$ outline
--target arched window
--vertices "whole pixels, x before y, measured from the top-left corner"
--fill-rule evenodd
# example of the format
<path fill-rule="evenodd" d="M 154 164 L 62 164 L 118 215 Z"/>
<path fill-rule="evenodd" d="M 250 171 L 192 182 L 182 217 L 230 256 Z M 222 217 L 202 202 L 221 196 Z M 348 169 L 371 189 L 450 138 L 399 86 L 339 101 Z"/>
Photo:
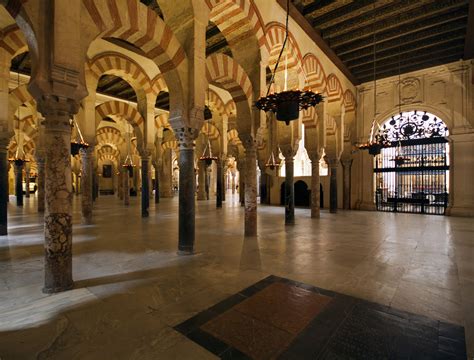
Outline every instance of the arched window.
<path fill-rule="evenodd" d="M 449 146 L 447 138 L 449 132 L 445 123 L 434 115 L 428 112 L 415 110 L 395 115 L 384 122 L 380 130 L 389 142 L 389 146 L 382 149 L 380 155 L 376 156 L 374 161 L 375 191 L 375 198 L 377 209 L 381 211 L 403 212 L 437 214 L 444 214 L 448 203 L 449 181 Z"/>

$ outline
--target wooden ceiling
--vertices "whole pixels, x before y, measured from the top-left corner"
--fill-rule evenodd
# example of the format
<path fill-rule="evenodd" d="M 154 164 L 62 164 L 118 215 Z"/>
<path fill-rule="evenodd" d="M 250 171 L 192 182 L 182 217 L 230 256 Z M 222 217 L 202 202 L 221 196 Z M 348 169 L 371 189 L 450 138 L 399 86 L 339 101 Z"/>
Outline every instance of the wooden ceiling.
<path fill-rule="evenodd" d="M 397 74 L 404 73 L 471 57 L 466 50 L 474 40 L 466 37 L 469 13 L 469 0 L 291 0 L 292 4 L 343 63 L 359 84 L 374 79 L 374 41 L 375 43 L 375 58 L 376 78 L 379 79 Z M 285 7 L 282 0 L 279 4 Z M 473 25 L 470 19 L 469 27 Z"/>

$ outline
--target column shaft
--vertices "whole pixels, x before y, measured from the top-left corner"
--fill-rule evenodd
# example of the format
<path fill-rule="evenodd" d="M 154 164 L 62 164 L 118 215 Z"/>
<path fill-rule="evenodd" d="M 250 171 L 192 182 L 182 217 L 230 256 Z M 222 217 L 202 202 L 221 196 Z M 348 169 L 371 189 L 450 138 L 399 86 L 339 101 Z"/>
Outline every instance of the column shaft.
<path fill-rule="evenodd" d="M 223 177 L 222 164 L 222 160 L 218 158 L 216 165 L 217 170 L 216 179 L 216 205 L 217 209 L 222 207 L 223 195 Z"/>
<path fill-rule="evenodd" d="M 320 185 L 319 162 L 319 158 L 315 156 L 312 160 L 312 167 L 311 190 L 311 218 L 320 218 Z"/>
<path fill-rule="evenodd" d="M 130 172 L 129 167 L 123 167 L 123 197 L 124 205 L 127 206 L 130 204 L 130 188 L 129 184 Z"/>
<path fill-rule="evenodd" d="M 198 201 L 205 200 L 207 199 L 206 190 L 206 165 L 204 161 L 200 159 L 199 164 L 198 178 L 199 186 L 198 190 L 197 199 Z"/>
<path fill-rule="evenodd" d="M 245 148 L 245 165 L 246 165 L 244 182 L 245 190 L 245 236 L 257 236 L 257 179 L 256 162 L 257 160 L 255 143 L 251 145 Z"/>
<path fill-rule="evenodd" d="M 141 167 L 142 165 L 141 172 L 142 187 L 141 196 L 141 211 L 142 217 L 149 217 L 149 157 L 144 155 L 141 159 Z"/>
<path fill-rule="evenodd" d="M 25 196 L 26 198 L 30 198 L 30 189 L 29 191 L 30 185 L 30 171 L 29 166 L 25 166 Z"/>
<path fill-rule="evenodd" d="M 37 181 L 37 209 L 40 213 L 45 211 L 45 162 L 44 158 L 38 158 L 37 161 L 37 168 L 38 172 Z"/>
<path fill-rule="evenodd" d="M 180 254 L 192 254 L 194 251 L 195 227 L 195 186 L 194 163 L 194 150 L 193 146 L 187 146 L 189 147 L 180 146 L 179 167 L 179 240 L 178 249 Z"/>
<path fill-rule="evenodd" d="M 15 188 L 16 201 L 16 205 L 20 207 L 24 206 L 23 205 L 23 192 L 22 185 L 23 171 L 24 163 L 19 161 L 14 163 Z"/>
<path fill-rule="evenodd" d="M 8 230 L 7 226 L 8 222 L 7 216 L 8 198 L 8 165 L 7 152 L 6 145 L 0 143 L 0 235 L 8 235 Z"/>
<path fill-rule="evenodd" d="M 43 291 L 47 293 L 52 293 L 67 290 L 73 288 L 72 271 L 72 193 L 70 147 L 71 131 L 69 120 L 70 114 L 53 110 L 51 114 L 46 114 L 45 129 L 45 215 L 45 284 Z"/>
<path fill-rule="evenodd" d="M 93 153 L 94 149 L 91 145 L 91 147 L 81 150 L 82 168 L 81 184 L 82 188 L 81 202 L 82 212 L 82 220 L 84 224 L 92 224 L 93 194 Z"/>
<path fill-rule="evenodd" d="M 159 203 L 160 201 L 160 186 L 159 175 L 159 171 L 158 167 L 155 167 L 155 194 L 154 199 L 155 203 Z"/>
<path fill-rule="evenodd" d="M 330 213 L 336 213 L 337 211 L 337 165 L 331 165 L 330 170 Z"/>
<path fill-rule="evenodd" d="M 295 223 L 294 206 L 295 201 L 294 196 L 294 160 L 292 155 L 285 157 L 285 225 L 291 225 Z"/>
<path fill-rule="evenodd" d="M 343 209 L 348 211 L 351 207 L 351 173 L 352 159 L 348 160 L 344 160 L 342 163 L 343 167 Z"/>

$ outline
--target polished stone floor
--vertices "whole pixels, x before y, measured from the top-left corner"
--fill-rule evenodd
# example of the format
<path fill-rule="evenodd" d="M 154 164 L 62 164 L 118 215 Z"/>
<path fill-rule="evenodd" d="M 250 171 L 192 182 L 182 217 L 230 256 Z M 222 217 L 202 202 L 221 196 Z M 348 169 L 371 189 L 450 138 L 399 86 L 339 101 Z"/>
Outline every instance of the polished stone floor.
<path fill-rule="evenodd" d="M 229 194 L 223 208 L 216 210 L 213 201 L 197 202 L 196 256 L 177 256 L 177 199 L 166 199 L 150 209 L 150 218 L 140 218 L 139 198 L 132 198 L 130 208 L 124 208 L 116 197 L 100 197 L 94 207 L 95 225 L 80 225 L 79 199 L 75 200 L 75 221 L 73 245 L 75 289 L 61 294 L 45 295 L 41 291 L 43 281 L 42 262 L 42 219 L 35 211 L 35 198 L 25 199 L 24 209 L 15 208 L 13 196 L 10 205 L 10 236 L 0 238 L 0 359 L 105 359 L 213 359 L 214 355 L 173 328 L 179 324 L 247 287 L 271 275 L 290 279 L 437 320 L 464 326 L 469 357 L 474 355 L 474 225 L 473 219 L 420 215 L 362 212 L 322 213 L 319 220 L 309 218 L 309 209 L 296 209 L 296 226 L 285 227 L 282 207 L 259 206 L 259 237 L 244 239 L 243 234 L 243 208 L 239 206 L 237 197 Z"/>

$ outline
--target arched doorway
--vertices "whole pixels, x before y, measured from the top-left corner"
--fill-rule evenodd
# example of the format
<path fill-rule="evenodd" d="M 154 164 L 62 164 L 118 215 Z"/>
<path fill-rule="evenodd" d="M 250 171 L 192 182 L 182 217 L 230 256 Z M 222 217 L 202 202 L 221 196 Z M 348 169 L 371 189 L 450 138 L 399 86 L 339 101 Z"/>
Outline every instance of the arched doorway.
<path fill-rule="evenodd" d="M 310 192 L 307 185 L 304 181 L 300 180 L 299 180 L 295 182 L 294 186 L 295 202 L 295 206 L 305 207 L 309 207 L 310 205 Z"/>
<path fill-rule="evenodd" d="M 388 140 L 390 145 L 382 150 L 374 159 L 375 193 L 375 199 L 377 210 L 381 211 L 436 214 L 444 214 L 448 203 L 449 181 L 449 158 L 448 129 L 444 122 L 433 114 L 414 110 L 396 115 L 385 122 L 380 130 Z"/>

